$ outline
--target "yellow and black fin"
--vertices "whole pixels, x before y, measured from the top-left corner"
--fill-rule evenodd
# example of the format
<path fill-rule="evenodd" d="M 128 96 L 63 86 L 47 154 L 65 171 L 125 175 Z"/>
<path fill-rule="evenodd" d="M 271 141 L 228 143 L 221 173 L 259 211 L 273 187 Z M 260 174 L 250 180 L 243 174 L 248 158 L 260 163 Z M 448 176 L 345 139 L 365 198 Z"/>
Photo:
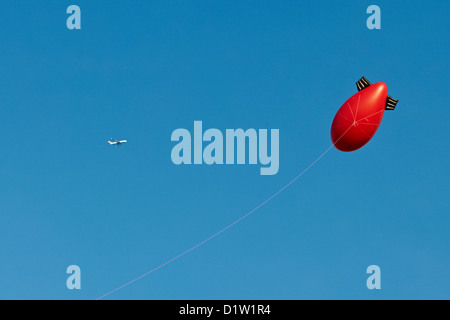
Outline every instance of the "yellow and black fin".
<path fill-rule="evenodd" d="M 396 106 L 396 105 L 398 102 L 398 100 L 393 98 L 389 96 L 387 96 L 386 107 L 385 105 L 385 110 L 394 110 Z"/>
<path fill-rule="evenodd" d="M 358 91 L 360 91 L 371 85 L 371 82 L 370 82 L 363 76 L 361 79 L 356 82 L 357 87 Z"/>

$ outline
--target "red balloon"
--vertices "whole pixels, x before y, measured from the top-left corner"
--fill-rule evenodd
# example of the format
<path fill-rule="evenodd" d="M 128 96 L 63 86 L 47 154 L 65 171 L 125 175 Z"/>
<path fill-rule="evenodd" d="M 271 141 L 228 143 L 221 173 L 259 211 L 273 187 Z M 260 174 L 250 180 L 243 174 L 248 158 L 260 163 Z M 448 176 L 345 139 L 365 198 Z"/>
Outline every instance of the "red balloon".
<path fill-rule="evenodd" d="M 387 95 L 387 85 L 382 82 L 372 84 L 363 77 L 357 82 L 357 86 L 360 91 L 355 94 L 346 101 L 339 109 L 334 118 L 331 128 L 331 138 L 334 145 L 338 150 L 347 152 L 357 150 L 366 144 L 375 134 L 383 118 L 384 110 L 393 110 L 398 101 L 392 98 Z"/>

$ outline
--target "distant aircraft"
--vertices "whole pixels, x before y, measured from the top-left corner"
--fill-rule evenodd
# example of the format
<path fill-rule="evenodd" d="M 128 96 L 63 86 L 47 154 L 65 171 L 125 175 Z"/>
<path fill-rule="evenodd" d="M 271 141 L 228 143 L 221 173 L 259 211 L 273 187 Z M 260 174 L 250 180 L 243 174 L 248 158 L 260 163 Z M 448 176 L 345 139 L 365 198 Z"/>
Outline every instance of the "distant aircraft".
<path fill-rule="evenodd" d="M 119 147 L 122 143 L 126 143 L 128 141 L 126 140 L 120 140 L 120 141 L 113 139 L 110 139 L 114 141 L 108 141 L 108 144 L 111 145 L 115 145 Z"/>

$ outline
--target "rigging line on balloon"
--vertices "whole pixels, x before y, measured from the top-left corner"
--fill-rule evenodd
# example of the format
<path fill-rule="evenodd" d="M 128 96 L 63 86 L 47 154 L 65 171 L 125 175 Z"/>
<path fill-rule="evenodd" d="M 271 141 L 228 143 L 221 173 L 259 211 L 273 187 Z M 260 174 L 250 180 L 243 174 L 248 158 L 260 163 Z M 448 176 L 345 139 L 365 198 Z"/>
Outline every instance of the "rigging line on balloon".
<path fill-rule="evenodd" d="M 348 121 L 352 122 L 355 120 L 351 120 L 344 116 L 340 113 L 339 112 L 338 116 Z"/>
<path fill-rule="evenodd" d="M 365 123 L 358 122 L 358 124 L 363 125 L 370 125 L 379 126 L 379 124 L 371 123 L 367 123 L 363 122 Z"/>
<path fill-rule="evenodd" d="M 384 108 L 383 110 L 378 111 L 374 113 L 372 113 L 372 114 L 358 120 L 359 121 L 364 120 L 368 120 L 367 118 L 371 117 L 379 113 L 384 112 Z"/>
<path fill-rule="evenodd" d="M 236 224 L 241 221 L 254 212 L 269 202 L 291 185 L 316 164 L 321 158 L 325 156 L 336 143 L 351 129 L 353 125 L 352 125 L 334 142 L 318 157 L 307 167 L 299 174 L 283 187 L 256 207 L 230 224 L 214 234 L 194 246 L 171 259 L 149 271 L 120 286 L 115 289 L 108 292 L 95 299 L 99 300 L 129 285 L 141 279 L 159 269 L 178 259 L 209 241 L 216 237 Z"/>
<path fill-rule="evenodd" d="M 353 120 L 354 123 L 356 120 L 355 115 L 353 113 L 350 103 L 348 103 L 349 109 L 350 109 Z"/>

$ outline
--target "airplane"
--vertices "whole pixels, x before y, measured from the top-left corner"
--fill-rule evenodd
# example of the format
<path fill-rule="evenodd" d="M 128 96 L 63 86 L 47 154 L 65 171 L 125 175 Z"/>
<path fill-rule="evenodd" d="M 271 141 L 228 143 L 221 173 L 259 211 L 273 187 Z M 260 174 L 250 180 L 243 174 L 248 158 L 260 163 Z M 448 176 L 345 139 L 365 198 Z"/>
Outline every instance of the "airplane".
<path fill-rule="evenodd" d="M 114 141 L 108 141 L 108 144 L 111 145 L 116 145 L 117 147 L 122 146 L 120 145 L 127 142 L 127 140 L 120 140 L 120 141 L 113 139 L 110 139 Z"/>

